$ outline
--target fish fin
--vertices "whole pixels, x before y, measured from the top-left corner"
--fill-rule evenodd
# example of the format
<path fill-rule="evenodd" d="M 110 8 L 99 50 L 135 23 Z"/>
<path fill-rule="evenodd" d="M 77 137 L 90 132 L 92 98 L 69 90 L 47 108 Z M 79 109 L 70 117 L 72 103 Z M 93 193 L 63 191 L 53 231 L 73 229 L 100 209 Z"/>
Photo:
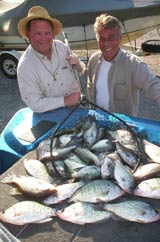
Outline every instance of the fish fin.
<path fill-rule="evenodd" d="M 116 221 L 127 221 L 127 220 L 111 212 L 111 218 Z"/>
<path fill-rule="evenodd" d="M 14 176 L 15 177 L 17 176 L 14 174 L 9 174 L 0 181 L 3 183 L 13 183 Z"/>
<path fill-rule="evenodd" d="M 70 184 L 75 182 L 75 178 L 71 178 L 67 180 L 66 179 L 65 184 Z"/>
<path fill-rule="evenodd" d="M 64 215 L 63 212 L 59 211 L 58 210 L 56 214 L 57 216 L 57 217 L 63 220 L 74 223 L 81 225 L 85 225 L 85 222 L 83 221 L 79 221 L 75 219 L 73 220 L 70 218 Z"/>
<path fill-rule="evenodd" d="M 54 219 L 52 218 L 48 218 L 34 222 L 39 224 L 43 223 L 48 222 Z"/>
<path fill-rule="evenodd" d="M 106 202 L 104 198 L 99 198 L 101 197 L 98 198 L 95 200 L 99 203 L 104 202 Z"/>
<path fill-rule="evenodd" d="M 17 189 L 19 188 L 11 188 L 10 191 L 10 195 L 14 196 L 15 195 L 22 195 L 22 193 Z"/>

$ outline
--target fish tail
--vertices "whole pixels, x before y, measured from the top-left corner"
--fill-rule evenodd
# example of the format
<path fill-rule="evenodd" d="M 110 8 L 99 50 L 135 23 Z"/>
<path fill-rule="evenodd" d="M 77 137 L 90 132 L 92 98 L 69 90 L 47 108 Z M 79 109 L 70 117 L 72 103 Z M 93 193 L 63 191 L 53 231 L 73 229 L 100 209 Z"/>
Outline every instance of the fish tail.
<path fill-rule="evenodd" d="M 13 173 L 12 175 L 9 175 L 2 179 L 1 182 L 4 183 L 12 183 L 15 177 L 16 177 Z"/>

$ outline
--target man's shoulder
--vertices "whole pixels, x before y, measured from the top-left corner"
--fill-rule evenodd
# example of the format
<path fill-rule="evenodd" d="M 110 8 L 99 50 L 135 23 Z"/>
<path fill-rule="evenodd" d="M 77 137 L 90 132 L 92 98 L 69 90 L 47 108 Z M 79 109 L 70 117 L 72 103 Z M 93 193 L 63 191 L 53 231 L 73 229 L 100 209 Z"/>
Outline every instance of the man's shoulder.
<path fill-rule="evenodd" d="M 140 60 L 139 56 L 137 56 L 133 51 L 123 50 L 125 49 L 120 49 L 120 55 L 125 58 L 131 59 L 132 61 L 132 59 L 139 60 Z"/>
<path fill-rule="evenodd" d="M 100 57 L 102 55 L 100 50 L 96 50 L 96 51 L 92 53 L 90 57 L 91 59 L 94 58 Z"/>
<path fill-rule="evenodd" d="M 95 62 L 97 62 L 100 58 L 102 54 L 100 50 L 96 50 L 96 51 L 92 53 L 89 59 L 89 61 L 90 63 Z"/>
<path fill-rule="evenodd" d="M 60 46 L 65 46 L 63 41 L 62 41 L 58 39 L 54 39 L 53 44 L 53 45 Z"/>
<path fill-rule="evenodd" d="M 22 54 L 19 60 L 18 64 L 18 68 L 22 67 L 20 68 L 26 68 L 26 66 L 32 65 L 31 62 L 32 64 L 31 60 L 33 59 L 33 54 L 31 53 L 32 51 L 31 52 L 31 48 L 30 44 Z"/>

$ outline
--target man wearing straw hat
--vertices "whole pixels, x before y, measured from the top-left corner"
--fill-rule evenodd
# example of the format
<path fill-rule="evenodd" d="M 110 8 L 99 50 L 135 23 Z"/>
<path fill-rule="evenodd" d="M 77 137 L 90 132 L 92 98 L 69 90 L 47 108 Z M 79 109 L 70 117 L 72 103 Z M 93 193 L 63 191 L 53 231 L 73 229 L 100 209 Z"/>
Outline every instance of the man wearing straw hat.
<path fill-rule="evenodd" d="M 58 108 L 78 104 L 80 97 L 80 91 L 79 84 L 76 79 L 73 72 L 72 67 L 74 63 L 80 76 L 85 72 L 85 64 L 79 60 L 78 56 L 74 54 L 70 55 L 68 54 L 68 50 L 65 44 L 61 41 L 54 38 L 61 32 L 62 26 L 60 21 L 50 16 L 45 8 L 38 6 L 34 6 L 28 11 L 28 16 L 20 20 L 18 24 L 18 29 L 19 33 L 22 37 L 30 42 L 30 44 L 22 55 L 19 61 L 17 71 L 18 82 L 21 96 L 26 105 L 31 108 L 35 112 L 44 112 Z"/>

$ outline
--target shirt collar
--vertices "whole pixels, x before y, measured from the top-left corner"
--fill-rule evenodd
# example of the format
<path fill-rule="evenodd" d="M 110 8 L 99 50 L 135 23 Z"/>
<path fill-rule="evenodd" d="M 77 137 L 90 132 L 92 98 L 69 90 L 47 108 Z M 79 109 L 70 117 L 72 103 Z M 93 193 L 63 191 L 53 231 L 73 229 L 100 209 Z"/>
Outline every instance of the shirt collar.
<path fill-rule="evenodd" d="M 42 59 L 46 59 L 48 58 L 44 55 L 40 53 L 35 49 L 31 46 L 32 51 L 35 53 L 36 53 L 36 56 L 37 54 L 39 58 Z M 52 46 L 52 50 L 53 52 L 53 48 Z"/>

